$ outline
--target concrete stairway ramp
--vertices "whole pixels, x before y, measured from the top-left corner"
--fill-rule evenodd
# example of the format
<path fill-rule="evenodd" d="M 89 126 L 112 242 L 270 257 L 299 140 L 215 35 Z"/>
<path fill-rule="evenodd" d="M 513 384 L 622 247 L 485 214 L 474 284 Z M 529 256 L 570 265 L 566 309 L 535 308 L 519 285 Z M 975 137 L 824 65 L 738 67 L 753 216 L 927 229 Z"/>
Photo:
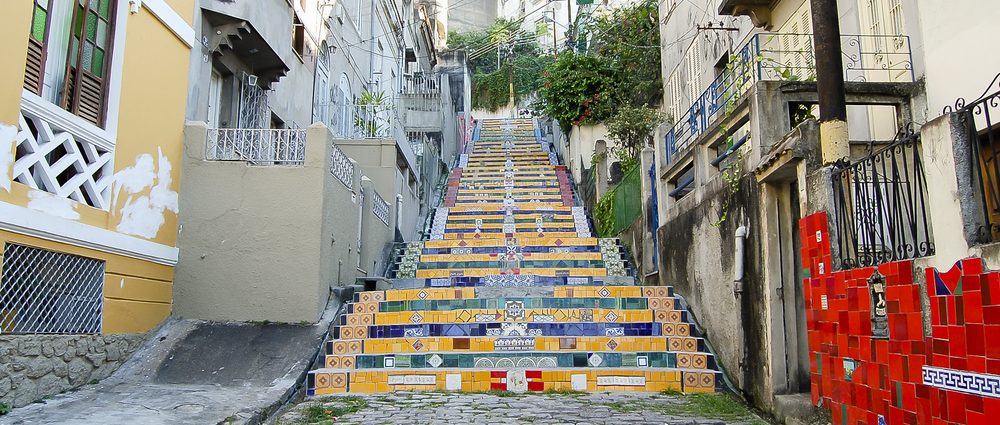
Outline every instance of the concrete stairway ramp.
<path fill-rule="evenodd" d="M 434 212 L 428 239 L 407 243 L 393 267 L 392 289 L 357 293 L 327 342 L 324 366 L 308 373 L 308 394 L 385 392 L 401 390 L 506 391 L 651 391 L 714 392 L 723 385 L 716 364 L 703 339 L 694 334 L 689 316 L 668 287 L 636 287 L 617 239 L 596 238 L 583 208 L 577 205 L 565 168 L 541 140 L 532 120 L 484 120 L 449 178 L 441 206 Z"/>

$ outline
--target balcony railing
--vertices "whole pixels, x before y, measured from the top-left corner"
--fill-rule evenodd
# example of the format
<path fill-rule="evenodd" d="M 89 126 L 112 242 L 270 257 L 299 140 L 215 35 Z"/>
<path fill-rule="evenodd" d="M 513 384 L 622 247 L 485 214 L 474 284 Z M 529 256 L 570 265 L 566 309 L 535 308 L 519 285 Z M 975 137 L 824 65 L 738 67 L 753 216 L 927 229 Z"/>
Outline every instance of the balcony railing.
<path fill-rule="evenodd" d="M 206 159 L 216 161 L 242 161 L 255 165 L 302 165 L 305 158 L 305 151 L 306 129 L 258 129 L 224 128 L 222 129 L 209 129 L 206 147 Z"/>
<path fill-rule="evenodd" d="M 735 103 L 756 81 L 809 81 L 815 79 L 815 54 L 812 34 L 759 33 L 752 36 L 734 56 L 729 67 L 722 73 L 698 96 L 684 113 L 677 117 L 674 126 L 665 136 L 666 163 L 672 162 L 678 152 L 689 146 L 716 121 L 734 109 Z M 910 82 L 914 80 L 909 40 L 908 36 L 843 35 L 841 41 L 845 80 L 863 82 Z"/>
<path fill-rule="evenodd" d="M 907 126 L 899 132 L 891 144 L 856 161 L 838 163 L 834 173 L 834 202 L 836 206 L 835 224 L 839 239 L 838 243 L 842 269 L 873 266 L 883 263 L 932 255 L 936 251 L 931 230 L 927 191 L 928 183 L 925 177 L 920 145 L 920 134 L 912 130 L 912 126 Z"/>
<path fill-rule="evenodd" d="M 427 76 L 417 75 L 415 76 L 404 76 L 402 82 L 400 89 L 400 94 L 410 96 L 435 96 L 439 95 L 441 91 L 439 76 Z"/>
<path fill-rule="evenodd" d="M 397 123 L 395 108 L 391 104 L 381 105 L 361 105 L 336 101 L 316 106 L 318 119 L 328 126 L 336 138 L 345 139 L 371 139 L 392 138 L 394 134 L 394 127 Z"/>

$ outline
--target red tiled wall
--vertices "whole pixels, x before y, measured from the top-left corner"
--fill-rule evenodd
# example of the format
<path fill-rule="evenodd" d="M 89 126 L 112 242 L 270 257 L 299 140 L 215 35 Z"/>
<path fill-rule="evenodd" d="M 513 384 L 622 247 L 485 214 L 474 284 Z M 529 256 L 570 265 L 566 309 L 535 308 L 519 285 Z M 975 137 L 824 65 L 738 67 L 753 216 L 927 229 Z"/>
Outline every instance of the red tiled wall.
<path fill-rule="evenodd" d="M 926 269 L 926 278 L 932 318 L 932 337 L 924 338 L 919 287 L 914 281 L 912 261 L 891 262 L 877 267 L 885 277 L 889 340 L 872 339 L 871 310 L 868 282 L 874 271 L 873 267 L 832 272 L 826 213 L 817 213 L 800 220 L 803 266 L 808 272 L 804 285 L 811 369 L 813 404 L 821 403 L 831 411 L 834 425 L 923 424 L 1000 424 L 1000 388 L 992 387 L 986 396 L 968 391 L 923 384 L 924 366 L 990 375 L 1000 375 L 1000 272 L 984 270 L 981 259 L 967 259 L 959 262 L 948 272 Z M 855 363 L 854 373 L 848 379 L 844 360 Z"/>

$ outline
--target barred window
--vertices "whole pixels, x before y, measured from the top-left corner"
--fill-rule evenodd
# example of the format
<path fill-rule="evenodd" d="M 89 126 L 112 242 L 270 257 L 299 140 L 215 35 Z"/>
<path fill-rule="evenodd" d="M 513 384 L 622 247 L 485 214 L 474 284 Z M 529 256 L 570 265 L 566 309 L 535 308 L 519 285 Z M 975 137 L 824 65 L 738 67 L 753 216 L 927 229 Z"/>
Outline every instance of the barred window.
<path fill-rule="evenodd" d="M 2 253 L 2 272 L 0 276 L 0 333 L 27 334 L 100 334 L 103 306 L 103 287 L 105 268 L 104 261 L 17 244 L 7 243 Z"/>

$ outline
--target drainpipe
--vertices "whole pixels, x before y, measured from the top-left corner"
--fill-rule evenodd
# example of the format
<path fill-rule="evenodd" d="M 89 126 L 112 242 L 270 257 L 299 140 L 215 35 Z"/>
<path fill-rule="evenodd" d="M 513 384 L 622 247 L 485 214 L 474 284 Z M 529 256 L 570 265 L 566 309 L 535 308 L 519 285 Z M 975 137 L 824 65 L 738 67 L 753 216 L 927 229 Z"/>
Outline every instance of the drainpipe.
<path fill-rule="evenodd" d="M 746 340 L 745 326 L 749 319 L 748 300 L 742 296 L 743 292 L 745 273 L 745 249 L 746 239 L 748 235 L 748 226 L 740 224 L 735 233 L 734 272 L 733 292 L 740 310 L 739 313 L 739 318 L 742 323 L 737 327 L 737 336 L 736 340 L 741 342 L 739 366 L 742 378 L 741 385 L 745 386 L 749 379 L 747 364 L 748 344 Z"/>
<path fill-rule="evenodd" d="M 740 225 L 735 232 L 735 251 L 734 255 L 735 259 L 733 292 L 735 296 L 739 297 L 743 291 L 743 286 L 745 267 L 745 241 L 748 234 L 748 228 L 744 225 Z"/>

